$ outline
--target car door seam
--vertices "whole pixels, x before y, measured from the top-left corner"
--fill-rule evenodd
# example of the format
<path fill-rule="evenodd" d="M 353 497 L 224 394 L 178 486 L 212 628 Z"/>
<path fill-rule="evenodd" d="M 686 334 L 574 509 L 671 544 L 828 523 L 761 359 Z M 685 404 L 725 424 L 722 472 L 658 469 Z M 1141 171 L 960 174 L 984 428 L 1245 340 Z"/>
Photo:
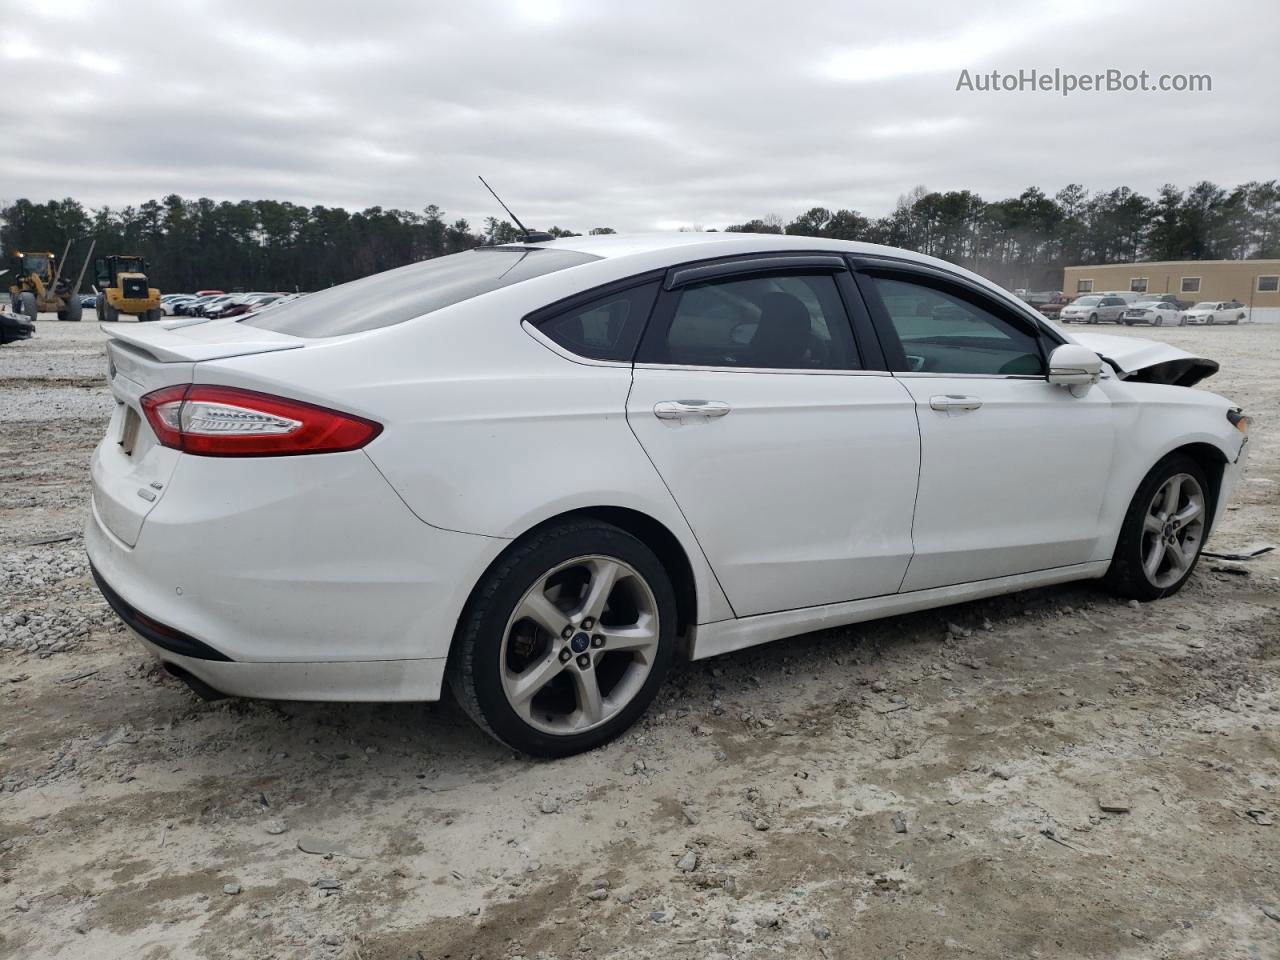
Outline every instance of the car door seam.
<path fill-rule="evenodd" d="M 901 593 L 908 576 L 916 555 L 916 547 L 914 539 L 914 526 L 918 507 L 920 491 L 923 473 L 923 428 L 920 422 L 919 404 L 906 386 L 896 374 L 891 374 L 894 381 L 898 383 L 910 399 L 917 427 L 917 446 L 918 450 L 917 465 L 917 478 L 915 494 L 913 498 L 913 504 L 909 535 L 911 543 L 911 555 L 906 565 L 901 579 L 895 593 Z"/>
<path fill-rule="evenodd" d="M 628 428 L 645 457 L 651 465 L 689 531 L 703 558 L 705 564 L 736 620 L 739 617 L 727 592 L 724 588 L 703 546 L 693 525 L 642 441 L 632 425 L 630 401 L 635 385 L 635 368 L 633 363 L 627 396 L 624 401 L 624 418 Z M 695 609 L 695 625 L 697 620 L 697 613 Z"/>

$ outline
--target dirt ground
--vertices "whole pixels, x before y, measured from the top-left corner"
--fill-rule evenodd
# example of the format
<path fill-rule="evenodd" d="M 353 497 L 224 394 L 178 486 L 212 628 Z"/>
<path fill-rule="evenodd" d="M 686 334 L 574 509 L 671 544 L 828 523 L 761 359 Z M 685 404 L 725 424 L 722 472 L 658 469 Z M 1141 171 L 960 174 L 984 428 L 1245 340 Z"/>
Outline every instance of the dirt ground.
<path fill-rule="evenodd" d="M 598 958 L 1280 958 L 1280 795 L 1280 550 L 1223 573 L 1205 560 L 1180 596 L 1147 606 L 1121 603 L 1088 584 L 1042 590 L 803 637 L 676 669 L 658 702 L 632 732 L 606 749 L 554 764 L 515 757 L 478 733 L 454 705 L 346 705 L 204 702 L 158 671 L 111 616 L 89 580 L 80 533 L 88 495 L 87 459 L 109 413 L 101 335 L 95 325 L 40 322 L 36 340 L 0 349 L 0 558 L 5 576 L 0 605 L 0 957 L 45 958 Z M 1222 372 L 1207 383 L 1255 415 L 1250 468 L 1211 550 L 1280 542 L 1280 326 L 1105 331 L 1164 339 L 1221 361 Z"/>

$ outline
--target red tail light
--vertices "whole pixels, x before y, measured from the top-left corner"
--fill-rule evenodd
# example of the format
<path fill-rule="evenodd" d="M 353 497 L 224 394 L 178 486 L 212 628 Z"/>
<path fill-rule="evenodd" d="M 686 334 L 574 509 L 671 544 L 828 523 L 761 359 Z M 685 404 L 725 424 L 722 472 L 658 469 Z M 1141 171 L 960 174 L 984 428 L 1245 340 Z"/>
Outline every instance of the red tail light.
<path fill-rule="evenodd" d="M 368 420 L 311 404 L 238 388 L 201 385 L 178 385 L 157 390 L 144 396 L 141 401 L 146 417 L 161 444 L 193 454 L 209 456 L 280 456 L 349 451 L 363 447 L 381 433 L 382 425 Z"/>

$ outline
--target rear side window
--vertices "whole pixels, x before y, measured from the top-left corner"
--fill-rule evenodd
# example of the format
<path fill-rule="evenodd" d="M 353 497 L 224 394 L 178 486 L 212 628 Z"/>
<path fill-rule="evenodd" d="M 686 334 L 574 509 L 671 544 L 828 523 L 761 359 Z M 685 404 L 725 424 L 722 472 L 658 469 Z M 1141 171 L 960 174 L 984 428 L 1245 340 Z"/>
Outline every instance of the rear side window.
<path fill-rule="evenodd" d="M 394 325 L 503 287 L 599 259 L 592 255 L 573 251 L 542 248 L 488 247 L 428 260 L 349 282 L 244 318 L 244 324 L 294 336 L 313 338 L 333 337 Z"/>
<path fill-rule="evenodd" d="M 889 321 L 902 344 L 910 371 L 931 373 L 996 375 L 1043 375 L 1045 371 L 1038 340 L 1033 334 L 978 302 L 976 298 L 943 287 L 879 276 L 872 279 Z"/>
<path fill-rule="evenodd" d="M 534 325 L 545 335 L 569 352 L 591 359 L 630 362 L 659 289 L 659 281 L 649 283 L 605 295 L 584 305 L 580 304 L 559 313 L 534 321 Z"/>
<path fill-rule="evenodd" d="M 665 322 L 656 321 L 639 356 L 643 362 L 709 367 L 738 367 L 768 369 L 860 369 L 860 364 L 845 307 L 831 274 L 764 273 L 742 278 L 705 282 L 684 288 Z"/>

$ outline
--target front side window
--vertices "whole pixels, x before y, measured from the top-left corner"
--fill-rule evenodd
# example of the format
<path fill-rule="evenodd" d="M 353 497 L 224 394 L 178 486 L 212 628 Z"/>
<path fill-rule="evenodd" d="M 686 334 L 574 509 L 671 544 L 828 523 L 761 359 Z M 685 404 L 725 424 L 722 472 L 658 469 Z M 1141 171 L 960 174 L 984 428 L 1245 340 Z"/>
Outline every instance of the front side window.
<path fill-rule="evenodd" d="M 312 338 L 331 337 L 390 326 L 525 280 L 600 259 L 592 254 L 550 248 L 486 247 L 415 263 L 336 286 L 284 304 L 272 310 L 245 315 L 242 323 L 289 335 Z"/>
<path fill-rule="evenodd" d="M 829 274 L 762 274 L 695 284 L 681 290 L 667 323 L 658 323 L 642 349 L 640 359 L 645 362 L 698 366 L 799 370 L 860 368 L 849 321 L 834 278 Z"/>
<path fill-rule="evenodd" d="M 1181 292 L 1186 293 L 1198 293 L 1200 290 L 1200 277 L 1183 277 L 1181 281 Z"/>
<path fill-rule="evenodd" d="M 591 359 L 630 362 L 659 288 L 659 282 L 655 281 L 605 296 L 584 305 L 572 307 L 566 311 L 532 322 L 542 333 L 570 352 Z"/>
<path fill-rule="evenodd" d="M 907 358 L 908 369 L 914 372 L 983 375 L 1043 375 L 1045 370 L 1037 336 L 981 304 L 976 296 L 964 296 L 943 287 L 888 277 L 874 277 L 873 282 L 889 322 L 900 340 Z"/>

